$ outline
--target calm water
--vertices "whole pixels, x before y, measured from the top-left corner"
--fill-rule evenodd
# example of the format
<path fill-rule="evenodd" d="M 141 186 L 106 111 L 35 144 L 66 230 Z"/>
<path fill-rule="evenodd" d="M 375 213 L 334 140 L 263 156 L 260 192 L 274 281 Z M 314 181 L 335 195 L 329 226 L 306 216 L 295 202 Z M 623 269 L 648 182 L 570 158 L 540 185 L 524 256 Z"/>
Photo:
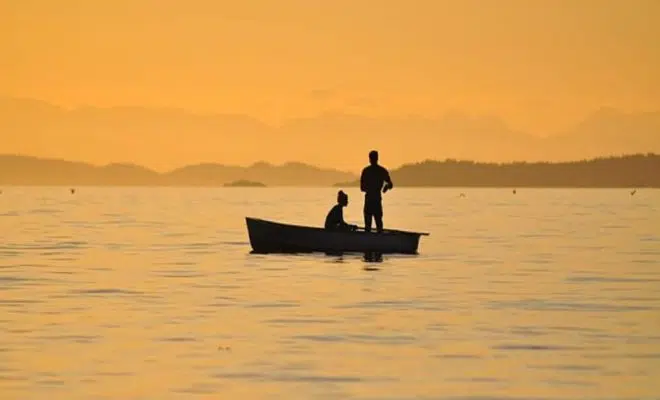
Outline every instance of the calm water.
<path fill-rule="evenodd" d="M 336 189 L 202 189 L 82 188 L 73 196 L 64 188 L 5 188 L 0 196 L 0 399 L 306 399 L 329 398 L 376 399 L 428 398 L 439 399 L 660 399 L 660 190 L 641 190 L 633 197 L 625 190 L 519 190 L 516 196 L 506 189 L 396 189 L 385 196 L 385 217 L 387 226 L 432 232 L 422 239 L 419 256 L 385 256 L 381 264 L 366 263 L 359 255 L 346 257 L 251 255 L 243 218 L 247 215 L 320 226 L 335 197 Z M 346 219 L 359 222 L 361 205 L 357 190 L 351 189 Z"/>

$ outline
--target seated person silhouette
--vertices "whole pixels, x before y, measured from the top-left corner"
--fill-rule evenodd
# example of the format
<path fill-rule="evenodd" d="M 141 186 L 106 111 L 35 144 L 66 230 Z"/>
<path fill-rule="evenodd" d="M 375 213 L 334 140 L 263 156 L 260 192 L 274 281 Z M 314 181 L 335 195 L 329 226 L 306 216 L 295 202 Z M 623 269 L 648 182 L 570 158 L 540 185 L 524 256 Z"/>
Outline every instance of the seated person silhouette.
<path fill-rule="evenodd" d="M 343 215 L 343 207 L 348 206 L 348 197 L 341 189 L 337 195 L 337 203 L 329 212 L 326 217 L 325 224 L 325 229 L 329 230 L 346 231 L 354 231 L 358 229 L 356 225 L 347 224 L 344 220 Z"/>

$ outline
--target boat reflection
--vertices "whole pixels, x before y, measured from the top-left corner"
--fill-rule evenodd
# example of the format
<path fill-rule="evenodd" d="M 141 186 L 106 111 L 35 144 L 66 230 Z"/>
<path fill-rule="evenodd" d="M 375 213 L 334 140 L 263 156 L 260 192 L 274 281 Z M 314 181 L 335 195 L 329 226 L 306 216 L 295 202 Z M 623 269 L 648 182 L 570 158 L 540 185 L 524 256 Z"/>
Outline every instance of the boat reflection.
<path fill-rule="evenodd" d="M 383 254 L 379 252 L 365 252 L 363 258 L 364 261 L 368 263 L 382 263 L 383 261 Z"/>
<path fill-rule="evenodd" d="M 383 253 L 379 252 L 364 252 L 362 257 L 363 261 L 368 262 L 374 262 L 379 263 L 383 262 Z M 338 257 L 342 259 L 346 256 L 357 256 L 357 253 L 335 252 L 323 252 L 327 256 L 334 257 Z"/>
<path fill-rule="evenodd" d="M 377 271 L 381 269 L 377 267 L 373 264 L 383 263 L 383 254 L 378 252 L 365 252 L 363 255 L 363 260 L 367 265 L 364 266 L 363 270 L 368 271 Z"/>
<path fill-rule="evenodd" d="M 373 263 L 383 263 L 383 253 L 379 252 L 363 252 L 362 255 L 362 260 L 366 263 L 372 264 Z M 352 256 L 350 255 L 358 256 L 354 253 L 336 252 L 325 252 L 324 255 L 332 257 L 336 257 L 338 262 L 343 262 L 345 256 Z"/>

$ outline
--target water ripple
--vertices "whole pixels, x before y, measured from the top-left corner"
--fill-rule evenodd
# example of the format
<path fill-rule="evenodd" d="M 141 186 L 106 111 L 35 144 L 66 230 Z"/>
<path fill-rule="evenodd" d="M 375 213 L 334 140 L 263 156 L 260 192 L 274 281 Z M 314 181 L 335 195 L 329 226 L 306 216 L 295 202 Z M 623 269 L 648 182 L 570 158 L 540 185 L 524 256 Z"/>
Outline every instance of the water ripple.
<path fill-rule="evenodd" d="M 113 295 L 122 296 L 139 296 L 145 294 L 142 292 L 123 289 L 113 288 L 101 288 L 99 289 L 80 289 L 70 290 L 69 293 L 77 295 L 88 296 L 115 296 Z"/>
<path fill-rule="evenodd" d="M 257 303 L 249 304 L 244 307 L 248 308 L 284 308 L 297 307 L 301 306 L 297 303 L 291 302 L 275 302 L 271 303 Z"/>
<path fill-rule="evenodd" d="M 350 334 L 346 335 L 301 335 L 293 336 L 292 339 L 319 342 L 341 342 L 367 344 L 373 343 L 380 344 L 387 344 L 391 345 L 396 344 L 408 344 L 414 342 L 416 338 L 412 336 L 402 335 L 365 335 Z"/>
<path fill-rule="evenodd" d="M 40 244 L 32 244 L 10 243 L 0 246 L 0 250 L 11 251 L 17 250 L 17 251 L 40 250 L 65 250 L 82 249 L 87 247 L 88 243 L 80 241 L 63 241 L 59 242 Z"/>
<path fill-rule="evenodd" d="M 279 319 L 272 319 L 264 321 L 265 323 L 277 325 L 302 324 L 314 324 L 312 325 L 321 324 L 334 324 L 340 321 L 330 319 L 308 318 L 281 318 Z"/>
<path fill-rule="evenodd" d="M 532 299 L 528 300 L 523 300 L 506 302 L 494 301 L 489 303 L 489 307 L 495 309 L 505 309 L 509 308 L 542 311 L 563 311 L 586 312 L 622 312 L 645 311 L 657 310 L 660 307 L 644 306 L 621 305 L 602 303 L 564 302 L 539 300 L 537 299 Z"/>
<path fill-rule="evenodd" d="M 283 382 L 297 382 L 320 383 L 358 383 L 372 381 L 389 381 L 392 379 L 379 378 L 375 377 L 331 375 L 287 374 L 253 373 L 249 372 L 235 373 L 218 373 L 213 375 L 214 378 L 231 379 L 256 380 Z"/>
<path fill-rule="evenodd" d="M 581 350 L 581 347 L 570 346 L 552 345 L 544 345 L 522 344 L 504 344 L 502 345 L 497 345 L 492 347 L 493 349 L 498 350 L 517 351 L 515 350 L 528 351 L 572 351 Z"/>

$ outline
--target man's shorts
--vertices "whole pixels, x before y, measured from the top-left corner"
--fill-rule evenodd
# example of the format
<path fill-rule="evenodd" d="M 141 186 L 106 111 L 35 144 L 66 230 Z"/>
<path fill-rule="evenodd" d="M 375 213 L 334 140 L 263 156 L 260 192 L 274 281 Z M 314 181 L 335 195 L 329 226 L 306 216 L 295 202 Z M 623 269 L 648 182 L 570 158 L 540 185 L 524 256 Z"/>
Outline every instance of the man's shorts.
<path fill-rule="evenodd" d="M 377 218 L 380 217 L 382 218 L 383 212 L 381 199 L 365 199 L 364 210 L 364 215 L 371 215 Z"/>

